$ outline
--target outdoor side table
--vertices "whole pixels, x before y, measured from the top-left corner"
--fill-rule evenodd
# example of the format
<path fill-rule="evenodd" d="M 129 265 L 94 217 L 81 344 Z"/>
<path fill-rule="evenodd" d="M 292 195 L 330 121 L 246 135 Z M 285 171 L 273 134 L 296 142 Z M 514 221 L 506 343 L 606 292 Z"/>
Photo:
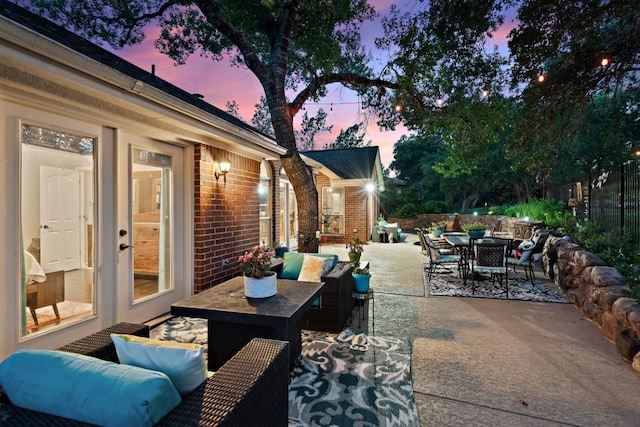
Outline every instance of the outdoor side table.
<path fill-rule="evenodd" d="M 375 324 L 375 309 L 374 290 L 370 287 L 367 292 L 358 292 L 354 290 L 352 293 L 352 297 L 355 301 L 358 312 L 359 328 L 361 327 L 361 322 L 365 317 L 365 313 L 364 308 L 367 301 L 371 301 L 372 309 L 372 328 L 374 332 Z"/>
<path fill-rule="evenodd" d="M 176 315 L 208 319 L 208 342 L 209 348 L 208 369 L 216 371 L 252 339 L 256 337 L 288 341 L 290 345 L 290 369 L 301 354 L 301 318 L 310 305 L 324 292 L 325 285 L 321 282 L 308 282 L 278 279 L 278 294 L 267 298 L 245 298 L 244 293 L 243 277 L 238 276 L 172 305 L 171 314 Z"/>

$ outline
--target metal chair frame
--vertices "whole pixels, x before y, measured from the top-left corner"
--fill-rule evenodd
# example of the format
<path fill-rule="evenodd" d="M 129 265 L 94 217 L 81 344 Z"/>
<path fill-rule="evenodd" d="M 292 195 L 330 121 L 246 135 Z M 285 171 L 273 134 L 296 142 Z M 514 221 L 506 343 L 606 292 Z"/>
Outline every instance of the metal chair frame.
<path fill-rule="evenodd" d="M 509 287 L 508 280 L 508 271 L 509 269 L 507 264 L 509 241 L 498 241 L 494 238 L 491 242 L 486 242 L 474 240 L 470 242 L 471 250 L 470 249 L 471 257 L 469 261 L 472 280 L 472 295 L 475 295 L 475 273 L 486 273 L 490 274 L 492 281 L 493 285 L 497 276 L 500 285 L 502 285 L 502 276 L 504 276 L 506 291 L 506 296 L 508 300 Z"/>

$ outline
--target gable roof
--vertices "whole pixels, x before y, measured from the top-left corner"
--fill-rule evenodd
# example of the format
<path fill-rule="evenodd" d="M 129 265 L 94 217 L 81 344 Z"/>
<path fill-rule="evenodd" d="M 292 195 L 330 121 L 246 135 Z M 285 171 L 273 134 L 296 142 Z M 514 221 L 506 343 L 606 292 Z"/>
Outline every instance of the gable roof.
<path fill-rule="evenodd" d="M 314 160 L 324 165 L 342 179 L 375 179 L 382 180 L 382 173 L 379 155 L 379 148 L 376 146 L 349 148 L 340 149 L 302 152 L 301 154 Z"/>
<path fill-rule="evenodd" d="M 131 63 L 86 39 L 42 17 L 6 0 L 0 0 L 0 16 L 30 30 L 71 50 L 125 75 L 144 85 L 151 86 L 171 96 L 192 106 L 227 122 L 261 138 L 265 138 L 271 141 L 277 146 L 276 142 L 272 137 L 261 132 L 255 128 L 234 116 L 204 101 L 199 97 L 184 90 Z"/>

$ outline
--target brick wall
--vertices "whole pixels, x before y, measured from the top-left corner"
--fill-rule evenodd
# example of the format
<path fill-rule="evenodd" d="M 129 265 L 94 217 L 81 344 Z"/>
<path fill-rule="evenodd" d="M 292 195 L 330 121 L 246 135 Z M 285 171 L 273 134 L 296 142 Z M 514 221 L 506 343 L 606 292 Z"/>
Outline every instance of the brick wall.
<path fill-rule="evenodd" d="M 259 183 L 260 163 L 242 156 L 204 145 L 198 145 L 195 151 L 195 191 L 194 236 L 194 292 L 200 292 L 240 273 L 236 260 L 243 252 L 259 242 L 259 197 L 257 191 Z M 215 159 L 228 158 L 231 162 L 231 170 L 226 177 L 226 187 L 221 176 L 217 182 L 214 175 Z M 223 260 L 228 260 L 230 264 L 223 266 Z"/>

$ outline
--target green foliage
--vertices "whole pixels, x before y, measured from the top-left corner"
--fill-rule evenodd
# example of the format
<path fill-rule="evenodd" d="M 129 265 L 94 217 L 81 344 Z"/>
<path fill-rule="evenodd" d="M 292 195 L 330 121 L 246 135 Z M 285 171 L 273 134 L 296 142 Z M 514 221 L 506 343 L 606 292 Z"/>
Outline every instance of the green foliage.
<path fill-rule="evenodd" d="M 418 214 L 422 213 L 420 210 L 418 205 L 414 203 L 407 203 L 402 205 L 398 210 L 392 213 L 392 217 L 403 218 L 415 218 Z"/>
<path fill-rule="evenodd" d="M 445 201 L 428 200 L 423 203 L 423 208 L 421 213 L 428 214 L 436 214 L 443 213 L 447 211 L 447 205 Z"/>
<path fill-rule="evenodd" d="M 572 215 L 568 208 L 563 203 L 555 201 L 551 199 L 535 199 L 527 203 L 523 203 L 509 206 L 504 209 L 504 214 L 508 216 L 522 218 L 527 217 L 531 220 L 543 221 L 547 227 L 556 228 L 565 225 L 568 220 Z"/>
<path fill-rule="evenodd" d="M 334 142 L 325 145 L 322 149 L 329 150 L 343 148 L 353 148 L 371 146 L 371 140 L 365 142 L 364 139 L 366 132 L 366 127 L 364 122 L 357 122 L 346 129 L 342 129 Z"/>
<path fill-rule="evenodd" d="M 626 295 L 640 301 L 640 248 L 633 241 L 629 233 L 623 230 L 619 230 L 603 232 L 599 224 L 592 222 L 581 223 L 573 222 L 566 225 L 567 233 L 572 236 L 573 241 L 588 251 L 598 255 L 610 266 L 614 267 L 624 276 L 628 283 L 630 290 L 622 292 Z"/>
<path fill-rule="evenodd" d="M 517 19 L 520 24 L 511 31 L 509 45 L 514 63 L 512 69 L 512 88 L 523 88 L 521 99 L 522 109 L 515 127 L 515 133 L 512 145 L 515 154 L 531 172 L 571 173 L 577 170 L 589 172 L 592 167 L 599 169 L 625 155 L 624 143 L 637 138 L 626 138 L 627 128 L 637 126 L 638 109 L 625 101 L 626 96 L 636 97 L 640 83 L 637 72 L 640 55 L 640 34 L 637 30 L 640 2 L 614 1 L 603 2 L 595 1 L 583 2 L 532 0 L 520 4 Z M 536 79 L 542 71 L 547 79 L 541 84 Z M 604 67 L 601 61 L 605 56 L 611 62 Z"/>

